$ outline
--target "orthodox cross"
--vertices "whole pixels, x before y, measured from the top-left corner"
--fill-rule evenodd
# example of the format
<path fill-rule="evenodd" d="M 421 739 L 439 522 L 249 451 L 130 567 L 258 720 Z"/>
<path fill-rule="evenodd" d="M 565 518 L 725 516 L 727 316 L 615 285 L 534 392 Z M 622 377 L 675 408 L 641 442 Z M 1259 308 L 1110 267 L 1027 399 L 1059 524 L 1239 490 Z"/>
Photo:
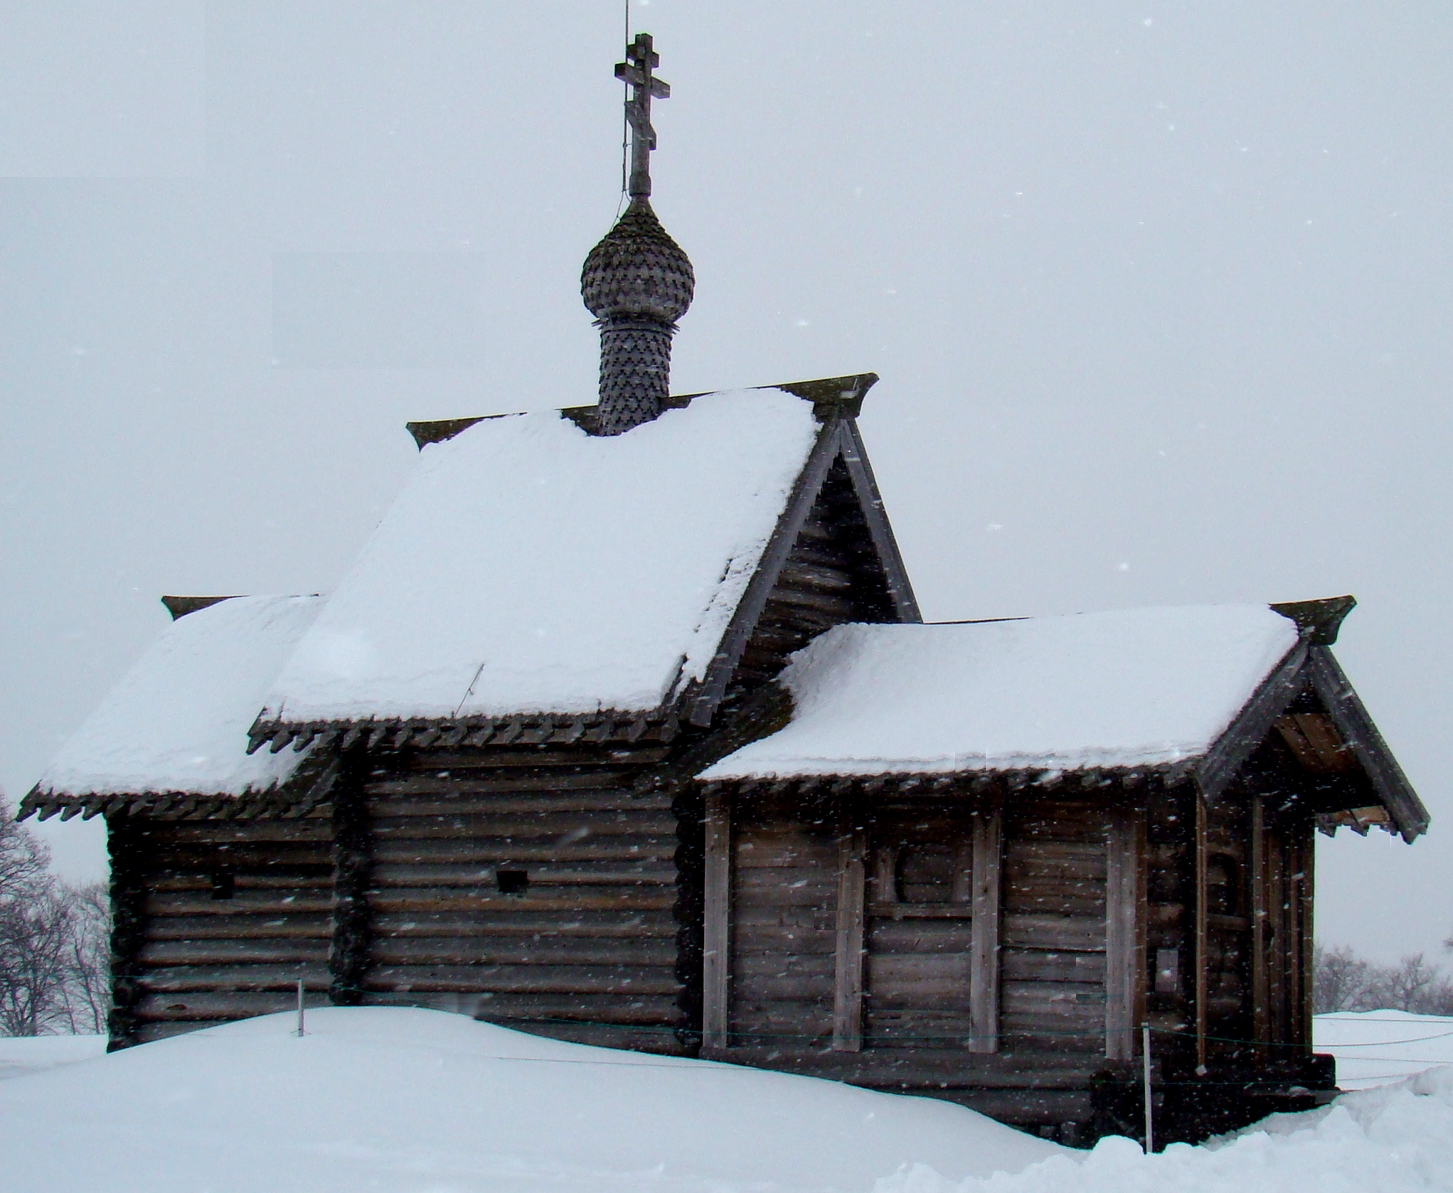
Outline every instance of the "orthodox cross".
<path fill-rule="evenodd" d="M 652 35 L 641 33 L 627 46 L 626 61 L 615 65 L 615 77 L 624 81 L 632 88 L 632 94 L 626 101 L 626 116 L 632 130 L 632 154 L 628 193 L 633 198 L 650 196 L 649 154 L 656 146 L 655 134 L 650 122 L 650 106 L 652 98 L 664 99 L 670 97 L 670 85 L 652 75 L 653 68 L 659 65 L 659 55 L 652 50 Z"/>

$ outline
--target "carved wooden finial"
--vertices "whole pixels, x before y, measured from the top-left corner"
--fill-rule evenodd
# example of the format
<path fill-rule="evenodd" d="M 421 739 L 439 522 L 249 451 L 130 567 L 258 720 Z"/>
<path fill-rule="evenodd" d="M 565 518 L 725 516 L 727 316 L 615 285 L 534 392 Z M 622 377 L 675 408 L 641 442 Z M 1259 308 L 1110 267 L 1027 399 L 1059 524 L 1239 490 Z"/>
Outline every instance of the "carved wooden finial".
<path fill-rule="evenodd" d="M 649 166 L 649 153 L 656 148 L 656 137 L 650 121 L 650 106 L 652 98 L 664 99 L 670 97 L 670 85 L 652 75 L 654 68 L 659 65 L 659 55 L 653 51 L 651 34 L 639 33 L 627 47 L 626 61 L 615 65 L 615 76 L 630 85 L 631 94 L 626 101 L 626 116 L 631 128 L 631 165 L 628 192 L 633 199 L 647 197 L 652 193 Z"/>

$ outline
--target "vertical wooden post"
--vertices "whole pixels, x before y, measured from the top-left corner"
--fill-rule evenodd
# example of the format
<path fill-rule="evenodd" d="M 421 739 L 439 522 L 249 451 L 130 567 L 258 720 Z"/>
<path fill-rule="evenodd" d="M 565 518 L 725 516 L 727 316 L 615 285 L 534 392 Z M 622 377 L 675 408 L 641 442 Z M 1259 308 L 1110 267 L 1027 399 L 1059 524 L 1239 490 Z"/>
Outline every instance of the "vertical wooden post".
<path fill-rule="evenodd" d="M 1207 884 L 1208 859 L 1207 814 L 1204 800 L 1199 791 L 1192 786 L 1189 790 L 1195 809 L 1194 865 L 1195 869 L 1195 1003 L 1197 1064 L 1199 1070 L 1204 1071 L 1207 1057 L 1209 935 L 1208 931 Z"/>
<path fill-rule="evenodd" d="M 833 1031 L 832 1050 L 854 1052 L 861 1051 L 864 955 L 866 832 L 849 804 L 841 812 L 838 864 Z"/>
<path fill-rule="evenodd" d="M 330 1001 L 337 1005 L 357 1005 L 362 1002 L 364 981 L 372 959 L 372 919 L 369 894 L 372 876 L 372 828 L 362 783 L 361 764 L 356 756 L 345 766 L 333 793 L 332 831 L 333 835 L 334 891 L 333 934 L 329 953 Z"/>
<path fill-rule="evenodd" d="M 1313 1043 L 1314 985 L 1315 964 L 1313 910 L 1315 849 L 1314 826 L 1309 817 L 1297 826 L 1300 861 L 1299 869 L 1302 875 L 1299 886 L 1300 915 L 1299 920 L 1301 960 L 1301 982 L 1298 1031 L 1295 1037 L 1299 1052 L 1311 1053 Z"/>
<path fill-rule="evenodd" d="M 1252 1035 L 1258 1047 L 1258 1056 L 1264 1060 L 1267 1054 L 1266 1046 L 1271 1042 L 1267 950 L 1268 908 L 1266 818 L 1263 796 L 1253 796 L 1250 809 L 1250 833 L 1251 969 Z"/>
<path fill-rule="evenodd" d="M 726 1049 L 728 1042 L 730 979 L 731 833 L 729 797 L 718 790 L 705 796 L 704 838 L 703 1009 L 703 1050 Z"/>
<path fill-rule="evenodd" d="M 111 1002 L 108 1017 L 108 1051 L 115 1051 L 136 1044 L 136 1007 L 143 995 L 139 980 L 143 971 L 138 959 L 146 940 L 147 918 L 145 913 L 147 877 L 144 865 L 146 853 L 142 822 L 125 811 L 106 816 L 108 849 L 110 858 L 110 896 L 112 912 L 112 926 L 110 940 L 111 966 L 110 972 Z"/>
<path fill-rule="evenodd" d="M 1143 1018 L 1145 971 L 1141 905 L 1143 892 L 1144 818 L 1132 809 L 1118 808 L 1113 810 L 1107 835 L 1105 1056 L 1112 1060 L 1131 1060 L 1135 1049 L 1134 1031 Z"/>
<path fill-rule="evenodd" d="M 979 812 L 973 818 L 972 898 L 970 978 L 970 1017 L 972 1029 L 969 1052 L 997 1053 L 1000 1015 L 1000 944 L 1002 849 L 1002 811 L 997 805 Z"/>

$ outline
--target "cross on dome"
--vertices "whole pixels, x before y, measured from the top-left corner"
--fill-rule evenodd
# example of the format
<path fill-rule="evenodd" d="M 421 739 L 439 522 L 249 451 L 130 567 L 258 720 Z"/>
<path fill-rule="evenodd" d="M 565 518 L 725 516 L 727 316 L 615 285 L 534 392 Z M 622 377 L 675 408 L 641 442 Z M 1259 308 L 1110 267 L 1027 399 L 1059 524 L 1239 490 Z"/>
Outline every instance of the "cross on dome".
<path fill-rule="evenodd" d="M 665 99 L 670 97 L 670 85 L 654 76 L 653 69 L 659 65 L 659 55 L 653 51 L 651 34 L 639 33 L 627 47 L 626 61 L 615 65 L 615 77 L 624 81 L 632 88 L 632 94 L 626 99 L 626 116 L 632 131 L 632 155 L 628 192 L 633 199 L 648 197 L 651 193 L 649 166 L 649 153 L 656 148 L 656 137 L 650 121 L 651 98 Z"/>

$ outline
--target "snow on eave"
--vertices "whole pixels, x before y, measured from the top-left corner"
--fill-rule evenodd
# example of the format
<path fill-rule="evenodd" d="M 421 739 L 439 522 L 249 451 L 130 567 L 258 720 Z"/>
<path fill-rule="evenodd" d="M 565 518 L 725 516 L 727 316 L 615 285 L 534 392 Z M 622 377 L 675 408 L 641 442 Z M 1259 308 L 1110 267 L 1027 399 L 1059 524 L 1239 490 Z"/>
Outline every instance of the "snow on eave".
<path fill-rule="evenodd" d="M 824 430 L 805 401 L 774 388 L 703 396 L 617 437 L 588 436 L 575 421 L 552 412 L 474 421 L 423 450 L 418 474 L 390 510 L 353 568 L 281 671 L 252 730 L 255 741 L 352 725 L 446 732 L 516 719 L 550 719 L 552 725 L 665 718 L 683 693 L 702 680 L 757 568 L 807 459 Z"/>
<path fill-rule="evenodd" d="M 308 752 L 247 755 L 247 730 L 280 665 L 319 611 L 321 597 L 230 597 L 179 617 L 159 637 L 64 746 L 24 803 L 43 815 L 76 805 L 92 814 L 115 799 L 127 801 L 260 797 L 280 794 L 295 777 L 307 774 Z"/>
<path fill-rule="evenodd" d="M 1092 772 L 1156 768 L 1189 769 L 1225 734 L 1265 680 L 1300 643 L 1294 623 L 1265 606 L 1204 606 L 1179 609 L 1151 609 L 1010 621 L 927 625 L 836 626 L 798 653 L 781 678 L 797 705 L 792 721 L 777 733 L 748 745 L 701 773 L 702 780 L 820 777 Z"/>

